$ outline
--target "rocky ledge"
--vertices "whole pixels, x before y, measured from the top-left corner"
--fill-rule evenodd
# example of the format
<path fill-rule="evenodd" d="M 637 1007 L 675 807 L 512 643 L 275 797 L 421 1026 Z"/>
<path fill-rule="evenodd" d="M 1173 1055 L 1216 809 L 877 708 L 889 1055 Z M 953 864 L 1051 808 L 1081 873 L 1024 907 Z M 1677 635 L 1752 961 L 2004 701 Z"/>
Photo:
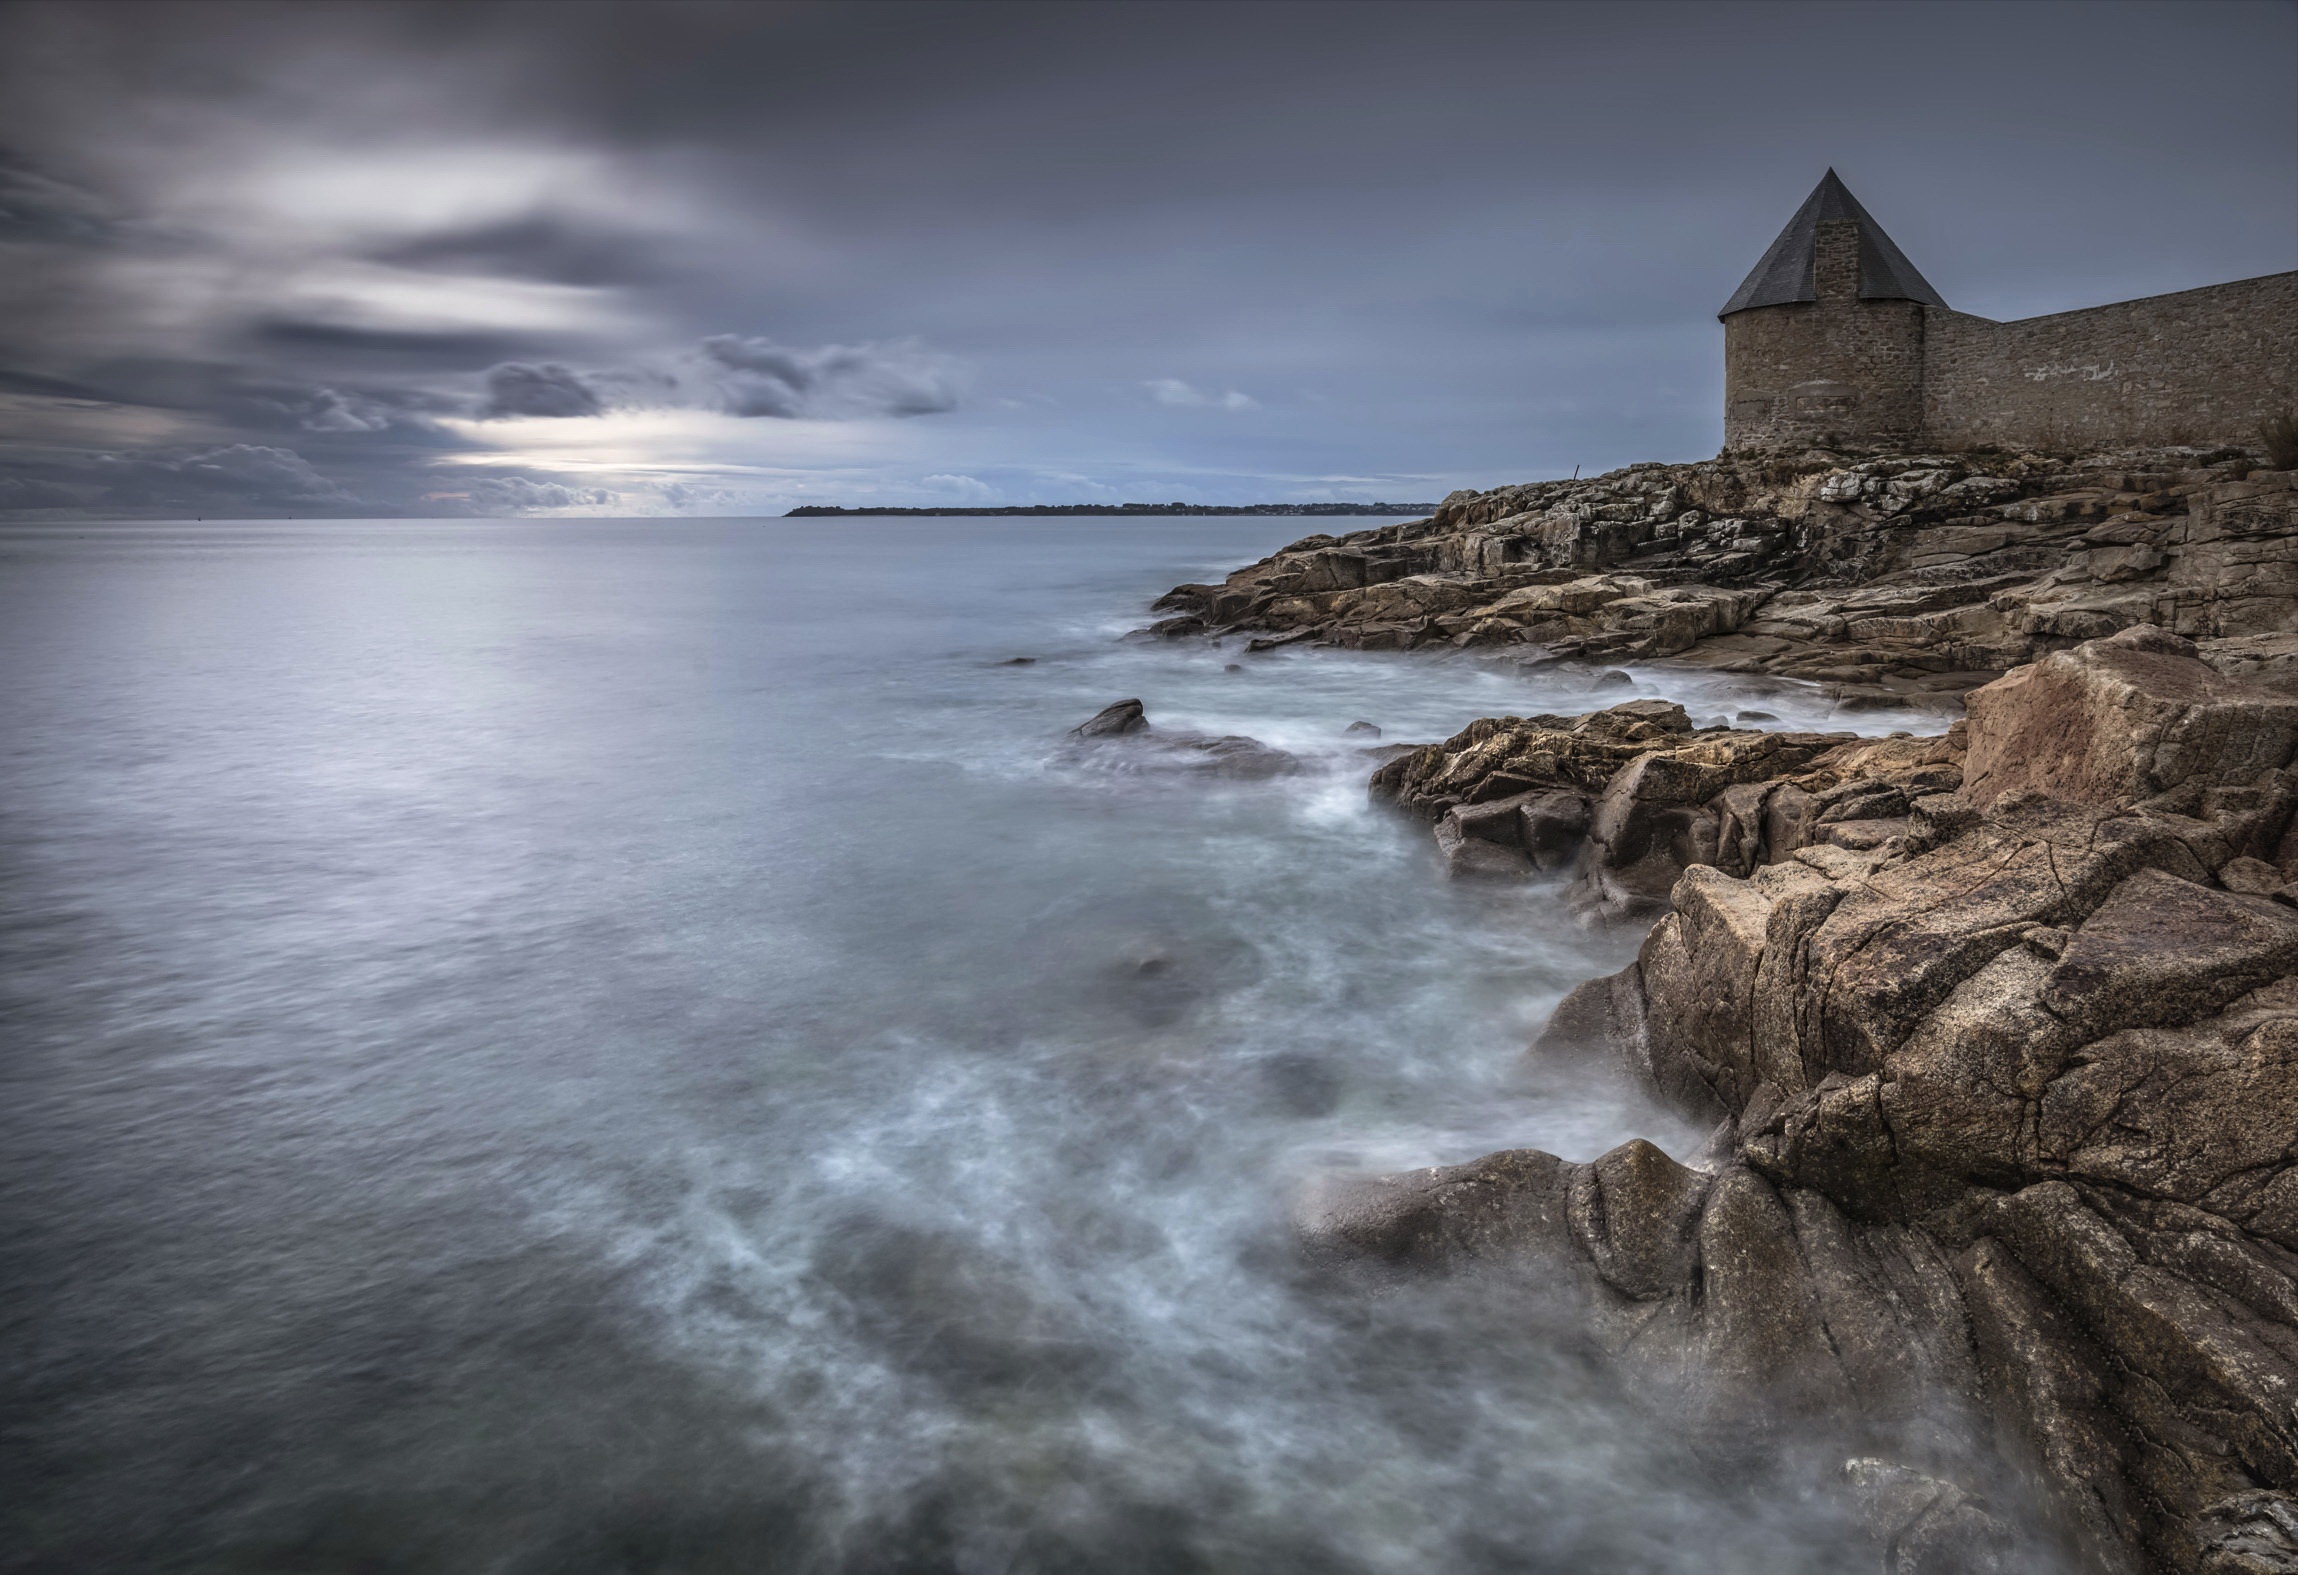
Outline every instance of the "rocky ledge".
<path fill-rule="evenodd" d="M 1726 456 L 1700 464 L 1640 464 L 1599 477 L 1452 494 L 1430 518 L 1337 536 L 1310 536 L 1214 585 L 1181 585 L 1157 602 L 1163 636 L 1245 635 L 1256 648 L 1301 641 L 1368 649 L 1513 646 L 1527 660 L 1673 661 L 1822 682 L 1841 703 L 1955 709 L 1957 695 L 2050 652 L 2142 623 L 2241 648 L 2255 667 L 2298 669 L 2298 472 L 2263 470 L 2242 451 L 2144 450 L 2084 455 L 1809 452 Z"/>
<path fill-rule="evenodd" d="M 1742 876 L 1809 843 L 1865 850 L 1882 846 L 1907 830 L 1913 798 L 1955 786 L 1961 779 L 1964 734 L 1960 724 L 1942 738 L 1861 739 L 1848 733 L 1774 733 L 1717 726 L 1696 729 L 1681 705 L 1640 699 L 1584 717 L 1484 718 L 1443 743 L 1401 751 L 1371 779 L 1373 796 L 1430 819 L 1449 874 L 1460 878 L 1523 878 L 1544 870 L 1575 870 L 1567 901 L 1585 920 L 1614 922 L 1653 917 L 1667 907 L 1671 890 L 1687 868 L 1706 865 Z"/>
<path fill-rule="evenodd" d="M 1312 1248 L 1351 1273 L 1478 1276 L 1572 1321 L 1616 1370 L 1693 1434 L 1777 1458 L 1815 1436 L 1848 1441 L 1829 1468 L 1875 1528 L 1887 1571 L 2024 1570 L 2002 1494 L 2024 1482 L 2077 1569 L 2215 1575 L 2298 1570 L 2298 885 L 2298 698 L 2230 654 L 2145 625 L 2041 657 L 1970 695 L 1968 719 L 1942 738 L 1870 741 L 1697 729 L 1651 701 L 1584 718 L 1499 719 L 1383 766 L 1375 791 L 1525 869 L 1576 862 L 1595 906 L 1666 905 L 1633 965 L 1566 998 L 1533 1054 L 1608 1058 L 1686 1113 L 1718 1122 L 1706 1155 L 1688 1166 L 1639 1141 L 1583 1165 L 1531 1151 L 1328 1187 L 1302 1207 Z M 2223 482 L 2186 495 L 2210 510 L 2278 495 L 2280 479 L 2230 497 Z"/>

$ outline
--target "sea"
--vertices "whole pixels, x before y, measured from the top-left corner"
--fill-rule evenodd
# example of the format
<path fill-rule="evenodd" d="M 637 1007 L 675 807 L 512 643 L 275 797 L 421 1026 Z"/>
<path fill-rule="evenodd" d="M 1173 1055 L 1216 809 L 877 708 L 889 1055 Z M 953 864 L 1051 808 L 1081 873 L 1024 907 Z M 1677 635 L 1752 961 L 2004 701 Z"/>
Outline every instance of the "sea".
<path fill-rule="evenodd" d="M 1597 1065 L 1536 1065 L 1526 1046 L 1563 992 L 1632 958 L 1638 936 L 1576 925 L 1559 883 L 1448 883 L 1426 828 L 1367 801 L 1374 745 L 1437 741 L 1475 719 L 1670 697 L 1696 717 L 1875 732 L 1936 724 L 1691 670 L 1530 668 L 1483 653 L 1263 652 L 1134 636 L 1164 588 L 1218 576 L 1302 534 L 1290 518 L 73 522 L 0 527 L 0 1384 L 0 1557 L 8 1571 L 498 1575 L 1625 1572 L 1788 1575 L 1866 1567 L 1868 1543 L 1809 1484 L 1721 1472 L 1520 1305 L 1315 1273 L 1299 1247 L 1296 1207 L 1325 1181 L 1533 1146 L 1583 1161 L 1637 1135 L 1689 1159 L 1705 1137 Z M 1135 697 L 1157 732 L 1248 736 L 1296 756 L 1294 774 L 1233 780 L 1064 736 L 1108 703 Z"/>

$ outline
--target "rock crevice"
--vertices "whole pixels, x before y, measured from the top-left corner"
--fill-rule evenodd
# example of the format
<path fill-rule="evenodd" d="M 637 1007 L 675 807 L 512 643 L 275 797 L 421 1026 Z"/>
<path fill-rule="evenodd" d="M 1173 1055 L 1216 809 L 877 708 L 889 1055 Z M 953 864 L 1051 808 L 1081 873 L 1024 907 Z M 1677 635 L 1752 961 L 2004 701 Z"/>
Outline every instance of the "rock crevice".
<path fill-rule="evenodd" d="M 2029 1481 L 2079 1568 L 2207 1575 L 2298 1570 L 2298 904 L 2298 699 L 2211 667 L 2189 640 L 2138 627 L 2042 657 L 1972 695 L 1968 722 L 1941 738 L 1873 741 L 1693 730 L 1650 701 L 1585 718 L 1496 719 L 1383 767 L 1374 791 L 1532 868 L 1567 796 L 1585 807 L 1578 857 L 1592 904 L 1661 910 L 1633 965 L 1566 998 L 1533 1053 L 1607 1057 L 1670 1103 L 1719 1123 L 1708 1154 L 1693 1166 L 1635 1142 L 1582 1166 L 1529 1150 L 1332 1189 L 1304 1218 L 1318 1249 L 1347 1264 L 1501 1276 L 1536 1298 L 1694 1427 L 1744 1449 L 1823 1417 L 1862 1450 L 1842 1470 L 1896 1571 L 2007 1568 L 2008 1528 L 1984 1500 L 1989 1471 Z"/>

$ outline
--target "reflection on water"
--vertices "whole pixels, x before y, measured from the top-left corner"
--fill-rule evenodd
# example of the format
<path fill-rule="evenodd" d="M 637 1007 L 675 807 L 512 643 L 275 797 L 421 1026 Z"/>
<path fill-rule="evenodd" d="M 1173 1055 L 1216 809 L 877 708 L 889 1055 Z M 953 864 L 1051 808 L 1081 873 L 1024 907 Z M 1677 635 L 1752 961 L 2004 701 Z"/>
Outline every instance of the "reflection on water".
<path fill-rule="evenodd" d="M 14 527 L 0 534 L 9 1043 L 3 1123 L 11 1444 L 0 1477 L 10 1568 L 46 1571 L 1813 1571 L 1843 1568 L 1844 1528 L 1782 1487 L 1714 1480 L 1518 1308 L 1442 1291 L 1343 1296 L 1305 1281 L 1289 1247 L 1284 1200 L 1319 1170 L 1427 1165 L 1527 1143 L 1585 1159 L 1636 1133 L 1688 1154 L 1700 1136 L 1590 1072 L 1528 1071 L 1521 1048 L 1559 994 L 1633 950 L 1566 925 L 1553 887 L 1467 888 L 1438 880 L 1425 833 L 1366 807 L 1360 718 L 1394 741 L 1439 738 L 1474 718 L 1672 695 L 1704 720 L 1751 702 L 1724 679 L 1640 671 L 1631 690 L 1477 661 L 1122 642 L 1151 595 L 1281 544 L 1292 521 L 432 522 Z M 1063 729 L 1131 695 L 1164 727 L 1250 735 L 1301 755 L 1306 773 L 1253 783 L 1111 773 L 1059 753 Z M 1786 725 L 1909 726 L 1775 687 L 1758 703 Z"/>

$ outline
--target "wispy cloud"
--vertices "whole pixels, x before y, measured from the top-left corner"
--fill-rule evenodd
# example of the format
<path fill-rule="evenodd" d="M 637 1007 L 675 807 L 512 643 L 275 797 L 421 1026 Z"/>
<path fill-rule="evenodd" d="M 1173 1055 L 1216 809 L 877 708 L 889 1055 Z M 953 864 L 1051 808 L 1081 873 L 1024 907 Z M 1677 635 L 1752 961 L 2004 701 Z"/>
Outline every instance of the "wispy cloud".
<path fill-rule="evenodd" d="M 297 451 L 277 447 L 239 443 L 202 450 L 100 455 L 93 475 L 107 486 L 106 501 L 126 505 L 235 506 L 264 508 L 347 505 L 356 501 L 344 488 L 319 472 Z"/>
<path fill-rule="evenodd" d="M 59 178 L 0 147 L 0 241 L 71 244 L 100 242 L 110 237 L 116 220 L 112 207 L 98 194 Z"/>
<path fill-rule="evenodd" d="M 1217 394 L 1204 391 L 1181 379 L 1168 377 L 1148 380 L 1143 385 L 1157 404 L 1173 407 L 1206 407 L 1237 411 L 1259 408 L 1259 402 L 1241 391 L 1229 389 Z"/>
<path fill-rule="evenodd" d="M 607 488 L 569 486 L 562 483 L 513 476 L 484 478 L 471 484 L 467 496 L 474 511 L 482 514 L 527 513 L 605 507 L 616 502 L 620 494 Z"/>
<path fill-rule="evenodd" d="M 997 497 L 996 489 L 972 475 L 953 473 L 936 473 L 923 477 L 923 485 L 940 489 L 969 502 L 987 502 Z"/>

